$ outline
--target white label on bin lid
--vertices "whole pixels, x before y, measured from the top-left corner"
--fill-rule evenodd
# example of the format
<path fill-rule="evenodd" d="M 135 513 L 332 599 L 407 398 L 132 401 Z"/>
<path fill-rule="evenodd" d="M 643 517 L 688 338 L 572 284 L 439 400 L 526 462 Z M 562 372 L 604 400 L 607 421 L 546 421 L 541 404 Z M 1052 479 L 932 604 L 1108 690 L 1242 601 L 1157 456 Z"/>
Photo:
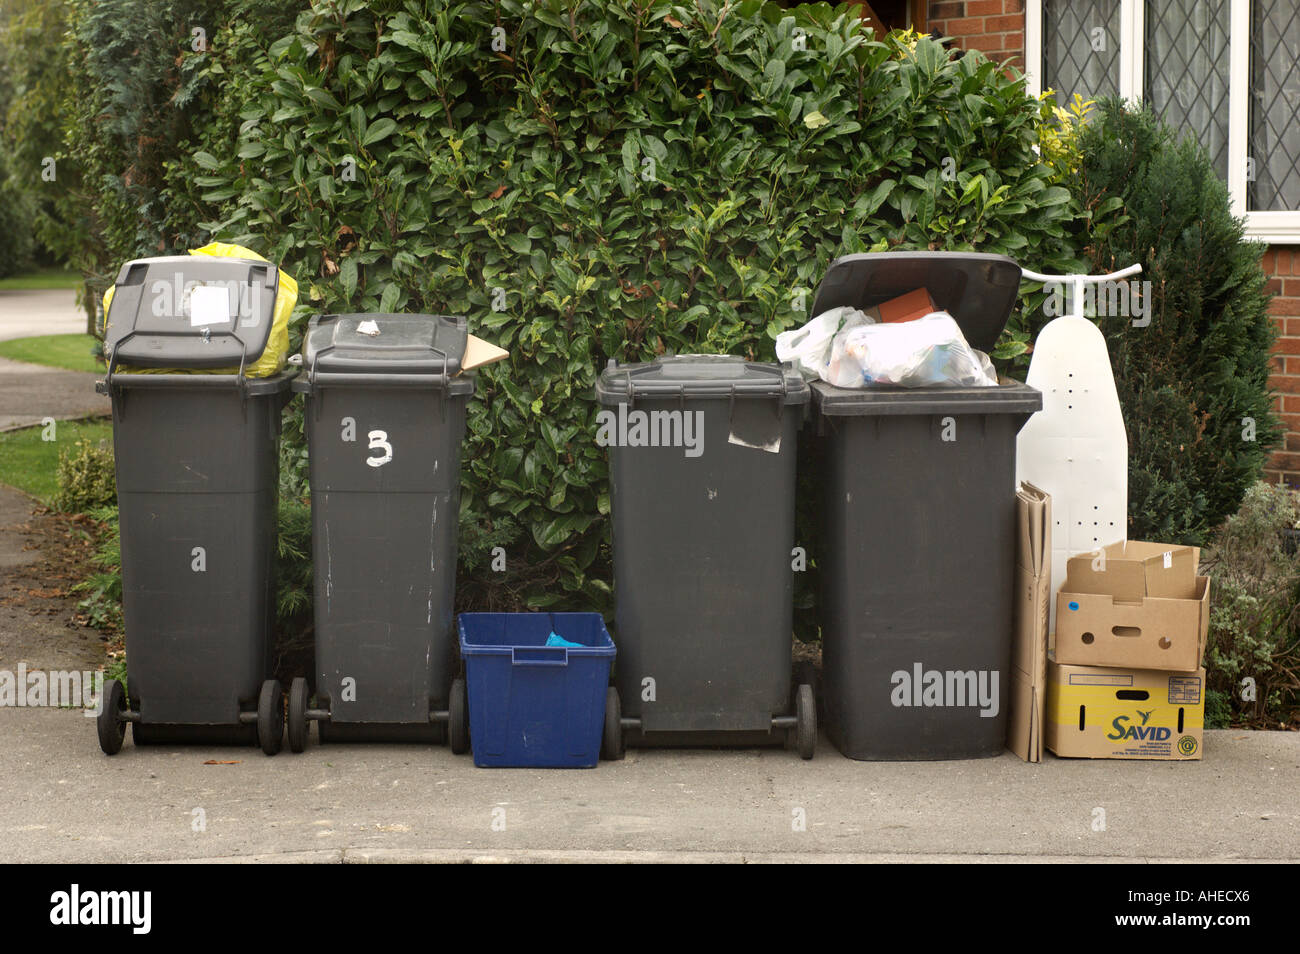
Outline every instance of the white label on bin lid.
<path fill-rule="evenodd" d="M 228 323 L 231 318 L 229 289 L 223 285 L 197 285 L 190 290 L 189 300 L 190 310 L 190 323 L 193 328 L 216 324 Z"/>
<path fill-rule="evenodd" d="M 358 333 L 370 336 L 376 336 L 381 332 L 375 320 L 366 320 L 359 323 L 356 329 Z"/>
<path fill-rule="evenodd" d="M 1167 569 L 1172 567 L 1172 551 L 1165 551 L 1163 554 L 1163 568 Z"/>

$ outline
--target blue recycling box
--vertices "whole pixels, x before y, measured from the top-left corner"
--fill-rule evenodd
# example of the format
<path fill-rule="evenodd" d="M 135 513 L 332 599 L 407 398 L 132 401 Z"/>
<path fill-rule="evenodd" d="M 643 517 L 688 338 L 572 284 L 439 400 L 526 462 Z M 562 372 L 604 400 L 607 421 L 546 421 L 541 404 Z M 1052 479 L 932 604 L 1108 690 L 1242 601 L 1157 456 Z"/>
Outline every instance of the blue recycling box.
<path fill-rule="evenodd" d="M 596 766 L 600 754 L 607 687 L 616 649 L 599 613 L 461 613 L 458 619 L 460 651 L 465 662 L 471 747 L 475 764 L 481 767 L 542 767 L 587 768 Z M 546 646 L 551 632 L 578 646 Z"/>

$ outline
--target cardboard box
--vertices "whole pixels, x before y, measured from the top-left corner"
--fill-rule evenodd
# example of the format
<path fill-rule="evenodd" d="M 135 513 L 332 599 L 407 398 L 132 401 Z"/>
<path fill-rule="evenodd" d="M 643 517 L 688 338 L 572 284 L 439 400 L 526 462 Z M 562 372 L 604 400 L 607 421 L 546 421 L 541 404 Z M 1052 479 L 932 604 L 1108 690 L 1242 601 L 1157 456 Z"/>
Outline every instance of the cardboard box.
<path fill-rule="evenodd" d="M 864 310 L 869 317 L 884 323 L 894 323 L 915 320 L 939 309 L 926 288 L 919 288 Z"/>
<path fill-rule="evenodd" d="M 1040 762 L 1043 758 L 1049 604 L 1051 595 L 1051 497 L 1042 490 L 1028 483 L 1022 483 L 1017 494 L 1018 530 L 1015 607 L 1009 701 L 1007 746 L 1027 762 Z"/>
<path fill-rule="evenodd" d="M 1175 760 L 1200 760 L 1204 717 L 1205 672 L 1202 668 L 1193 673 L 1064 665 L 1051 660 L 1048 667 L 1048 699 L 1046 729 L 1046 747 L 1061 757 Z"/>
<path fill-rule="evenodd" d="M 1199 548 L 1130 541 L 1116 543 L 1097 551 L 1072 557 L 1067 564 L 1067 578 L 1057 597 L 1057 620 L 1054 646 L 1055 658 L 1061 664 L 1194 672 L 1200 668 L 1208 634 L 1210 578 L 1196 576 Z"/>

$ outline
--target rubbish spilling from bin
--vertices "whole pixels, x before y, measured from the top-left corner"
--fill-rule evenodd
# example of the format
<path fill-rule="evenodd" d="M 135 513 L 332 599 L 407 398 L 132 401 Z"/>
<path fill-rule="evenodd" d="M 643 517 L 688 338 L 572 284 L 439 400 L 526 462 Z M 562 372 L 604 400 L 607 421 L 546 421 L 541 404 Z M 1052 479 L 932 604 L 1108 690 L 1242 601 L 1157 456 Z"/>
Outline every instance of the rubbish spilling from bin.
<path fill-rule="evenodd" d="M 240 374 L 249 378 L 267 378 L 284 370 L 289 345 L 288 322 L 297 301 L 297 281 L 245 246 L 214 242 L 190 251 L 188 255 L 135 260 L 124 265 L 114 285 L 107 289 L 103 298 L 105 353 L 110 360 L 115 353 L 121 374 Z M 194 336 L 196 346 L 185 349 L 175 338 Z"/>
<path fill-rule="evenodd" d="M 297 284 L 277 267 L 244 247 L 214 244 L 187 255 L 142 259 L 124 263 L 105 299 L 106 375 L 96 390 L 111 395 L 120 529 L 128 687 L 112 680 L 98 724 L 100 745 L 108 755 L 120 750 L 128 721 L 136 744 L 167 741 L 260 744 L 269 755 L 279 750 L 283 733 L 283 693 L 270 674 L 281 410 L 289 399 L 292 372 L 284 372 L 287 319 L 296 302 Z"/>
<path fill-rule="evenodd" d="M 616 649 L 599 613 L 461 613 L 458 618 L 460 652 L 465 662 L 468 695 L 470 740 L 475 765 L 483 767 L 590 768 L 598 764 L 607 722 L 606 697 Z M 563 646 L 551 643 L 558 630 L 566 634 Z"/>
<path fill-rule="evenodd" d="M 975 387 L 997 387 L 997 375 L 988 356 L 969 347 L 957 323 L 949 313 L 940 311 L 899 324 L 868 324 L 843 332 L 834 339 L 828 370 L 834 369 L 827 382 L 842 387 L 896 386 L 914 388 L 929 386 Z"/>
<path fill-rule="evenodd" d="M 804 376 L 844 388 L 887 386 L 916 387 L 947 385 L 957 387 L 990 387 L 998 385 L 996 372 L 987 354 L 969 347 L 957 322 L 945 311 L 932 309 L 924 313 L 879 319 L 871 317 L 874 310 L 838 307 L 821 314 L 802 328 L 782 333 L 775 344 L 779 360 L 797 362 Z M 919 290 L 928 301 L 929 294 Z"/>

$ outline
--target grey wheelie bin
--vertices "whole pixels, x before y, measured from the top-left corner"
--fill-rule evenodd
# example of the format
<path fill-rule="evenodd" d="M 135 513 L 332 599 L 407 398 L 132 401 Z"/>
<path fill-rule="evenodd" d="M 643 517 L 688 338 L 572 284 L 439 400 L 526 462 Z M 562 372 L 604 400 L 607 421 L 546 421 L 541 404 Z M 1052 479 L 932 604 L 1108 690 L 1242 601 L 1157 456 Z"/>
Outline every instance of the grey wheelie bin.
<path fill-rule="evenodd" d="M 106 320 L 107 374 L 97 389 L 111 396 L 119 512 L 128 684 L 109 682 L 99 723 L 100 744 L 109 755 L 119 750 L 129 721 L 135 742 L 261 743 L 268 755 L 279 749 L 283 735 L 283 695 L 270 677 L 275 585 L 274 567 L 281 411 L 290 397 L 291 371 L 254 379 L 246 375 L 268 348 L 278 295 L 290 280 L 268 261 L 184 255 L 127 262 L 118 274 Z M 273 370 L 283 365 L 283 354 L 270 362 Z"/>
<path fill-rule="evenodd" d="M 303 344 L 303 372 L 293 386 L 307 395 L 304 418 L 309 450 L 313 532 L 315 635 L 314 688 L 303 678 L 293 679 L 289 693 L 288 738 L 292 751 L 303 751 L 309 720 L 316 720 L 321 741 L 449 741 L 457 753 L 468 750 L 467 707 L 464 680 L 454 680 L 453 600 L 456 574 L 461 445 L 475 377 L 460 368 L 468 338 L 465 318 L 412 314 L 330 314 L 313 318 Z"/>
<path fill-rule="evenodd" d="M 599 378 L 596 393 L 602 407 L 598 442 L 609 447 L 618 659 L 606 707 L 605 756 L 620 758 L 626 742 L 636 745 L 688 745 L 794 743 L 804 758 L 813 757 L 817 721 L 811 685 L 792 687 L 794 499 L 796 440 L 809 397 L 808 385 L 791 368 L 725 356 L 683 355 L 642 364 L 610 365 Z"/>
<path fill-rule="evenodd" d="M 996 386 L 840 389 L 818 381 L 812 385 L 821 496 L 819 623 L 823 642 L 823 699 L 827 734 L 846 757 L 869 760 L 963 759 L 998 755 L 1005 745 L 1014 583 L 1016 436 L 1042 402 L 1040 391 L 1009 381 Z M 1018 297 L 1020 268 L 1002 256 L 970 253 L 900 252 L 850 255 L 833 262 L 816 293 L 813 315 L 844 305 L 866 308 L 919 288 L 927 288 L 937 306 L 953 315 L 971 346 L 988 352 L 995 344 Z"/>

